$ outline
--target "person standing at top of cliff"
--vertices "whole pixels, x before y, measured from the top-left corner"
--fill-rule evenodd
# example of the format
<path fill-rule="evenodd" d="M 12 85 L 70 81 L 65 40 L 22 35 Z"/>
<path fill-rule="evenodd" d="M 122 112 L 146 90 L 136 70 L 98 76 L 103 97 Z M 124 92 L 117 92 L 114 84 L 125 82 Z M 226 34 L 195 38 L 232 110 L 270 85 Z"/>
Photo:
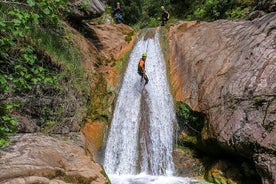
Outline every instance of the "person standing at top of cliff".
<path fill-rule="evenodd" d="M 169 19 L 169 12 L 163 7 L 165 6 L 161 6 L 162 13 L 161 18 L 161 26 L 164 26 L 165 24 Z"/>
<path fill-rule="evenodd" d="M 118 23 L 123 23 L 124 21 L 123 16 L 122 18 L 122 13 L 121 9 L 120 4 L 121 3 L 117 2 L 116 8 L 113 12 L 113 16 L 115 17 L 115 22 Z"/>
<path fill-rule="evenodd" d="M 149 80 L 146 74 L 145 66 L 145 62 L 147 57 L 147 53 L 143 53 L 142 55 L 142 59 L 141 57 L 138 64 L 138 73 L 141 77 L 141 82 L 143 78 L 145 81 L 145 85 L 147 84 Z"/>

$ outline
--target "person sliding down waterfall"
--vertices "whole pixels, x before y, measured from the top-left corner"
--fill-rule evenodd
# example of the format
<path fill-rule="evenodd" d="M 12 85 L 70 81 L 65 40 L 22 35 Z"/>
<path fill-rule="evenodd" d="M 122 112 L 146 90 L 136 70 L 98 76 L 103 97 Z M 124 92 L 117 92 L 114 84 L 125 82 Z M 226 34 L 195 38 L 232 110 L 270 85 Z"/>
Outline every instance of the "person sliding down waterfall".
<path fill-rule="evenodd" d="M 142 55 L 142 58 L 140 58 L 138 66 L 138 73 L 141 77 L 141 82 L 144 78 L 145 80 L 145 85 L 147 84 L 149 80 L 146 74 L 145 67 L 145 63 L 147 56 L 146 52 L 145 54 L 144 52 Z"/>

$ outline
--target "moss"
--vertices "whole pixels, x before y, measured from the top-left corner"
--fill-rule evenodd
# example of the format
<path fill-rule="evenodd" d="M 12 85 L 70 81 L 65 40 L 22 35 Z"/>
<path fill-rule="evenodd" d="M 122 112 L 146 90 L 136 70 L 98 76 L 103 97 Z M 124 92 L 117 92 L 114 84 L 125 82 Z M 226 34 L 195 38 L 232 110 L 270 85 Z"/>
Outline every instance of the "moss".
<path fill-rule="evenodd" d="M 196 151 L 183 146 L 177 146 L 177 149 L 175 149 L 173 155 L 173 159 L 175 166 L 176 171 L 179 176 L 191 177 L 195 177 L 199 179 L 203 180 L 204 174 L 205 174 L 205 170 L 204 166 L 197 156 L 197 152 Z"/>
<path fill-rule="evenodd" d="M 91 91 L 91 97 L 89 105 L 89 110 L 88 114 L 90 114 L 90 118 L 93 120 L 95 120 L 99 119 L 105 122 L 108 122 L 109 120 L 110 113 L 108 109 L 109 109 L 110 105 L 110 99 L 113 95 L 113 93 L 112 91 L 108 91 L 107 86 L 107 82 L 103 75 L 104 74 L 100 74 L 99 78 Z"/>
<path fill-rule="evenodd" d="M 197 145 L 198 143 L 197 137 L 193 136 L 185 135 L 180 135 L 178 142 L 178 144 L 183 145 L 187 145 L 185 146 L 190 145 Z"/>
<path fill-rule="evenodd" d="M 176 103 L 176 110 L 177 120 L 179 125 L 181 129 L 186 130 L 186 131 L 188 135 L 193 136 L 201 137 L 201 131 L 203 128 L 205 121 L 205 115 L 202 113 L 195 111 L 192 110 L 188 105 L 183 102 L 180 102 L 180 101 Z"/>
<path fill-rule="evenodd" d="M 53 179 L 60 179 L 68 183 L 74 183 L 89 184 L 93 181 L 97 179 L 98 178 L 86 178 L 82 176 L 78 175 L 66 175 L 65 172 L 61 171 L 62 170 L 57 170 L 54 176 L 51 176 L 48 178 Z"/>
<path fill-rule="evenodd" d="M 135 33 L 135 31 L 131 30 L 133 31 L 130 31 L 126 34 L 125 39 L 125 40 L 128 44 L 132 39 L 132 38 Z"/>
<path fill-rule="evenodd" d="M 254 100 L 254 106 L 257 108 L 263 106 L 266 101 L 263 97 L 259 96 L 260 97 L 256 97 Z"/>
<path fill-rule="evenodd" d="M 209 171 L 207 176 L 206 179 L 206 180 L 215 184 L 235 184 L 238 182 L 234 182 L 234 181 L 223 176 L 223 174 L 218 170 L 212 170 L 210 171 Z"/>
<path fill-rule="evenodd" d="M 117 62 L 116 60 L 116 64 L 117 70 L 120 76 L 122 76 L 122 75 L 124 72 L 127 66 L 128 62 L 127 63 L 129 56 L 130 52 L 127 52 L 129 53 L 125 53 Z"/>
<path fill-rule="evenodd" d="M 88 108 L 88 118 L 92 120 L 100 120 L 104 122 L 108 123 L 112 114 L 112 106 L 113 106 L 116 95 L 115 89 L 117 84 L 112 84 L 110 85 L 105 77 L 105 73 L 98 73 L 98 76 L 95 76 L 94 81 L 94 85 L 91 90 L 90 98 Z M 122 75 L 125 70 L 128 63 L 127 61 L 129 56 L 129 52 L 123 55 L 119 60 L 115 60 L 113 57 L 108 61 L 102 61 L 98 58 L 98 66 L 100 71 L 101 67 L 106 67 L 104 66 L 103 66 L 103 62 L 105 62 L 116 71 L 120 79 Z M 113 85 L 115 86 L 110 86 Z"/>
<path fill-rule="evenodd" d="M 107 180 L 106 184 L 111 184 L 111 182 L 108 176 L 105 171 L 106 170 L 101 170 L 100 173 L 105 176 L 105 177 L 108 181 Z"/>

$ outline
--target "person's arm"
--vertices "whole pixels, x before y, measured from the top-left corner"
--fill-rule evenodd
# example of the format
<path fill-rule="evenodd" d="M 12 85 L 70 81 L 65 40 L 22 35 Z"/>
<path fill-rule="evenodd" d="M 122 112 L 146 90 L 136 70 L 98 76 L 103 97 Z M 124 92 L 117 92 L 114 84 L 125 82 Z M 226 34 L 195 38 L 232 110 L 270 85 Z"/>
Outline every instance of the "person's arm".
<path fill-rule="evenodd" d="M 145 75 L 146 70 L 145 72 L 145 63 L 143 63 L 143 65 L 142 70 Z"/>

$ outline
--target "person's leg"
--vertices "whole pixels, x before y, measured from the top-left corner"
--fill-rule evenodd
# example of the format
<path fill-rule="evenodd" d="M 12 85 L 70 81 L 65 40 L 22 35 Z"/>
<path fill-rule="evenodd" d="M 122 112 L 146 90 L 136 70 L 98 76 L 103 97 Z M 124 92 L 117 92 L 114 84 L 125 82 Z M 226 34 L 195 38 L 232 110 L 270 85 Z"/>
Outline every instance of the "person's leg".
<path fill-rule="evenodd" d="M 140 83 L 141 82 L 143 81 L 143 75 L 139 70 L 138 73 L 141 77 Z"/>
<path fill-rule="evenodd" d="M 149 80 L 146 74 L 144 76 L 145 82 L 146 80 L 145 84 L 147 84 Z"/>
<path fill-rule="evenodd" d="M 124 20 L 122 16 L 120 16 L 120 19 L 121 23 L 124 23 Z"/>

